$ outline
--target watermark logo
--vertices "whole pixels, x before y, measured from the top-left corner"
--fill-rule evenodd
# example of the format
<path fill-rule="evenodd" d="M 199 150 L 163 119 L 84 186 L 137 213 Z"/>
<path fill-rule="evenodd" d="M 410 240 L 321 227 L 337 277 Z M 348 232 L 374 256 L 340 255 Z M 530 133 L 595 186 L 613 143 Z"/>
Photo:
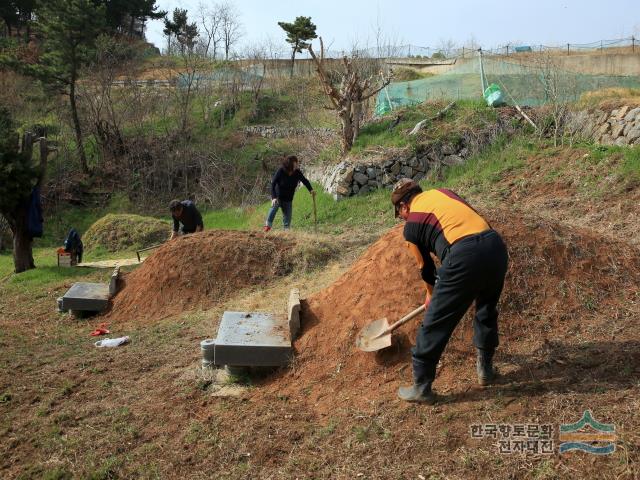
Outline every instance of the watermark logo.
<path fill-rule="evenodd" d="M 559 440 L 560 442 L 559 449 L 560 453 L 578 450 L 597 455 L 604 455 L 613 453 L 615 450 L 615 442 L 617 438 L 614 424 L 606 424 L 598 422 L 594 419 L 590 410 L 586 410 L 580 420 L 571 424 L 560 424 Z"/>
<path fill-rule="evenodd" d="M 595 420 L 591 411 L 585 410 L 580 421 L 570 424 L 560 424 L 557 432 L 556 426 L 549 424 L 528 423 L 518 424 L 470 424 L 470 437 L 475 440 L 490 439 L 500 454 L 523 454 L 546 455 L 555 453 L 557 444 L 554 439 L 559 441 L 559 453 L 563 453 L 578 450 L 597 455 L 604 455 L 614 453 L 616 448 L 615 443 L 618 437 L 614 425 L 601 423 Z"/>
<path fill-rule="evenodd" d="M 504 454 L 515 454 L 519 453 L 528 454 L 554 454 L 554 429 L 552 424 L 542 424 L 532 423 L 530 424 L 476 424 L 470 425 L 470 436 L 474 439 L 483 439 L 485 438 L 493 440 L 499 453 Z"/>

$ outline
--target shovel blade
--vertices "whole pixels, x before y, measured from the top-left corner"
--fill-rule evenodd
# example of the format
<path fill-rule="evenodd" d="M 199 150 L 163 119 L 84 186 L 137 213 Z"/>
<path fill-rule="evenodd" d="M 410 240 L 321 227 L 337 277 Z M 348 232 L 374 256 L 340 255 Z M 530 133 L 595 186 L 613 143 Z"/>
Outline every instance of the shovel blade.
<path fill-rule="evenodd" d="M 359 333 L 356 339 L 356 347 L 363 351 L 370 352 L 380 350 L 388 347 L 392 345 L 391 337 L 391 333 L 383 333 L 390 327 L 386 317 L 375 321 L 364 327 Z"/>

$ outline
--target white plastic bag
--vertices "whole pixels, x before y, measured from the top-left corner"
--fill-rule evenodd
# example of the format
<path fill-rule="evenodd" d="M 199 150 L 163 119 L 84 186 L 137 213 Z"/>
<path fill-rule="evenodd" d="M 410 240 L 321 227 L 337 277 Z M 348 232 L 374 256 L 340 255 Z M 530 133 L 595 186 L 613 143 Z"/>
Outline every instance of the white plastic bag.
<path fill-rule="evenodd" d="M 129 343 L 131 337 L 126 336 L 117 338 L 109 339 L 105 339 L 95 342 L 95 347 L 115 347 L 123 345 Z"/>

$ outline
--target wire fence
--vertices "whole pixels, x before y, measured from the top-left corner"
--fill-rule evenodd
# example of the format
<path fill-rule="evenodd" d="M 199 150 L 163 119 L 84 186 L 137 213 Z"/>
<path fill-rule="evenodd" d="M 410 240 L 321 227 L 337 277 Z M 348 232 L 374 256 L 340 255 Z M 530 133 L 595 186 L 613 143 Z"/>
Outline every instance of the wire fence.
<path fill-rule="evenodd" d="M 634 53 L 640 53 L 640 39 L 634 36 L 626 38 L 605 40 L 601 40 L 589 43 L 570 43 L 555 45 L 509 43 L 498 47 L 486 49 L 476 45 L 457 47 L 432 47 L 409 44 L 403 45 L 387 45 L 365 48 L 357 48 L 349 50 L 343 50 L 329 49 L 325 51 L 325 58 L 341 58 L 345 56 L 353 57 L 382 58 L 452 59 L 472 57 L 480 49 L 487 55 L 511 55 L 538 52 L 551 52 L 568 55 L 580 53 L 592 52 L 619 49 L 629 50 Z M 309 58 L 308 52 L 303 52 L 297 58 Z M 290 58 L 290 53 L 282 53 L 281 59 Z"/>

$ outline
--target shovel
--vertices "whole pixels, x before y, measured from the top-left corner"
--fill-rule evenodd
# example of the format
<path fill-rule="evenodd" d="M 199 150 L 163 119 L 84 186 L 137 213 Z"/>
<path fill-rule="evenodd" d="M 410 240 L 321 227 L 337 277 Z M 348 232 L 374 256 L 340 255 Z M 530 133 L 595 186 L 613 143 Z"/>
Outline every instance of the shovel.
<path fill-rule="evenodd" d="M 367 352 L 377 351 L 392 345 L 391 332 L 405 323 L 412 319 L 426 310 L 425 305 L 422 305 L 390 326 L 386 318 L 379 319 L 366 326 L 360 331 L 356 340 L 356 346 L 361 350 Z"/>
<path fill-rule="evenodd" d="M 165 244 L 159 244 L 144 248 L 136 251 L 137 258 L 139 263 L 141 262 L 141 260 L 140 253 L 154 249 L 161 247 L 161 246 Z"/>

